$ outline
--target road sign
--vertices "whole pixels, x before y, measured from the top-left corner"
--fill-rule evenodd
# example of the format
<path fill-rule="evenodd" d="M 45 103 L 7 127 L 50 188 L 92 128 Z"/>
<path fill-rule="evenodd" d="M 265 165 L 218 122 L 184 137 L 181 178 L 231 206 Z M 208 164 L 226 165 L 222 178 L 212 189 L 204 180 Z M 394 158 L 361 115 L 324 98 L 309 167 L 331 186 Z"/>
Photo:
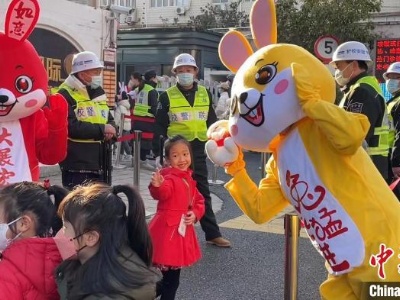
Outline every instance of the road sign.
<path fill-rule="evenodd" d="M 323 62 L 328 64 L 331 60 L 334 52 L 338 46 L 339 42 L 337 38 L 333 36 L 329 35 L 325 35 L 318 38 L 314 45 L 314 52 L 317 57 Z"/>

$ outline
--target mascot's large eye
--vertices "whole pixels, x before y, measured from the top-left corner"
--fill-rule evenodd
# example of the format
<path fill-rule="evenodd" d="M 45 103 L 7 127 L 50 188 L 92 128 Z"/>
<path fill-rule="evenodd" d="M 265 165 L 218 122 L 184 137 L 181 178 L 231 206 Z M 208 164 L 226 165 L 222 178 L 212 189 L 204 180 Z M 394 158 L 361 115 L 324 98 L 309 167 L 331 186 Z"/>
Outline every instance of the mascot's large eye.
<path fill-rule="evenodd" d="M 263 85 L 264 85 L 270 82 L 275 76 L 277 72 L 276 64 L 268 64 L 270 65 L 266 65 L 260 68 L 258 72 L 256 73 L 255 78 L 256 83 Z"/>
<path fill-rule="evenodd" d="M 32 88 L 33 84 L 32 79 L 27 76 L 23 75 L 18 77 L 15 82 L 15 86 L 16 88 L 19 92 L 24 94 L 30 92 Z"/>

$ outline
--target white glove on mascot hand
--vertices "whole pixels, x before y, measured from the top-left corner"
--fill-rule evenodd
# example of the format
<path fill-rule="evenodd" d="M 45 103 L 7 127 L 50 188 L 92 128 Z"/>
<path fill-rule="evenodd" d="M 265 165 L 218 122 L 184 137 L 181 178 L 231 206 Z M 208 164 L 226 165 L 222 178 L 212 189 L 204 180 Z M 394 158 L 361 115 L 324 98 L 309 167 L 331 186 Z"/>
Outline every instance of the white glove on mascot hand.
<path fill-rule="evenodd" d="M 238 159 L 240 150 L 239 150 L 238 146 L 234 143 L 233 139 L 230 135 L 228 128 L 228 120 L 221 120 L 211 125 L 208 130 L 207 133 L 208 140 L 205 146 L 206 153 L 211 161 L 215 164 L 219 166 L 224 167 L 231 164 Z"/>

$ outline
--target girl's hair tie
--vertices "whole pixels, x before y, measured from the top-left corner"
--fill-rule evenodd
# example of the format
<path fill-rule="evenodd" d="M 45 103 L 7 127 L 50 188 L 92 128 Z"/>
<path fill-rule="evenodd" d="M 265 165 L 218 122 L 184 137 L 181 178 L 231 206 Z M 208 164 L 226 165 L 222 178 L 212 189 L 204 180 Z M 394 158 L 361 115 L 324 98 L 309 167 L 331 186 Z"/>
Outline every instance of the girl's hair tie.
<path fill-rule="evenodd" d="M 50 186 L 51 186 L 50 183 L 50 179 L 45 179 L 43 182 L 43 188 L 47 190 L 49 190 Z"/>

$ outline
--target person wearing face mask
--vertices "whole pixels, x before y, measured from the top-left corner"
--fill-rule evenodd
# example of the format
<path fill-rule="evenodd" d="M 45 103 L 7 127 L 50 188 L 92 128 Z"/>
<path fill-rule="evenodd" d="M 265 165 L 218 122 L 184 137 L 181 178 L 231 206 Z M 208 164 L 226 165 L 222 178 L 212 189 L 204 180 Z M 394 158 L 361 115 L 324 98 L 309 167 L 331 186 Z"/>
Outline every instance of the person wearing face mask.
<path fill-rule="evenodd" d="M 58 214 L 62 217 L 64 236 L 73 241 L 76 255 L 63 261 L 55 272 L 59 292 L 61 300 L 83 299 L 87 300 L 126 299 L 151 300 L 156 298 L 156 284 L 161 275 L 151 267 L 152 259 L 152 244 L 146 221 L 144 203 L 139 193 L 132 187 L 127 185 L 109 186 L 103 183 L 93 183 L 77 187 L 63 199 L 59 207 Z M 119 195 L 124 195 L 124 201 Z"/>
<path fill-rule="evenodd" d="M 154 129 L 155 118 L 154 116 L 156 112 L 158 101 L 158 93 L 155 88 L 157 85 L 157 78 L 155 70 L 147 70 L 142 78 L 142 76 L 138 77 L 137 73 L 133 73 L 133 84 L 138 84 L 134 91 L 135 91 L 135 98 L 133 110 L 132 130 L 139 130 L 148 133 L 153 133 Z M 152 146 L 152 140 L 147 140 L 142 138 L 140 153 L 140 167 L 150 170 L 154 170 L 154 164 L 148 159 Z"/>
<path fill-rule="evenodd" d="M 391 147 L 391 155 L 390 157 L 391 169 L 393 180 L 399 179 L 400 175 L 400 62 L 396 62 L 391 64 L 387 70 L 383 75 L 384 80 L 385 79 L 387 91 L 392 95 L 391 99 L 387 103 L 388 109 L 391 119 L 393 125 L 390 134 L 389 142 Z M 399 184 L 394 190 L 394 192 L 400 201 L 400 189 Z"/>
<path fill-rule="evenodd" d="M 116 137 L 116 127 L 114 121 L 107 104 L 107 98 L 102 86 L 102 71 L 104 67 L 97 55 L 89 51 L 84 51 L 73 55 L 71 74 L 66 79 L 60 86 L 58 92 L 64 96 L 67 101 L 69 106 L 68 117 L 68 142 L 67 155 L 64 161 L 59 163 L 62 173 L 62 182 L 64 186 L 70 189 L 86 181 L 104 181 L 107 167 L 103 164 L 106 153 L 106 144 Z"/>
<path fill-rule="evenodd" d="M 29 300 L 40 299 L 59 300 L 54 273 L 56 268 L 62 261 L 62 250 L 58 246 L 64 247 L 62 243 L 57 242 L 53 236 L 62 226 L 62 222 L 56 215 L 58 205 L 69 191 L 59 186 L 47 186 L 40 183 L 26 182 L 19 182 L 7 186 L 0 191 L 0 299 L 24 299 Z"/>
<path fill-rule="evenodd" d="M 229 119 L 230 109 L 230 105 L 231 101 L 228 92 L 230 90 L 230 86 L 229 82 L 224 82 L 220 84 L 220 96 L 217 103 L 216 109 L 215 109 L 217 117 L 219 120 L 223 120 L 223 119 L 227 120 Z"/>
<path fill-rule="evenodd" d="M 387 107 L 381 89 L 377 80 L 374 76 L 368 75 L 367 71 L 372 62 L 370 56 L 369 52 L 365 45 L 356 41 L 349 41 L 338 46 L 334 53 L 330 64 L 335 68 L 335 79 L 344 94 L 339 105 L 347 111 L 364 114 L 368 117 L 370 123 L 370 127 L 365 139 L 367 151 L 380 173 L 387 182 L 391 181 L 389 174 L 389 120 Z"/>
<path fill-rule="evenodd" d="M 222 237 L 216 218 L 212 209 L 212 205 L 208 181 L 208 174 L 206 161 L 205 146 L 207 139 L 206 131 L 209 126 L 218 120 L 212 105 L 212 97 L 209 91 L 205 87 L 198 84 L 195 79 L 199 71 L 194 57 L 186 53 L 182 53 L 175 58 L 172 70 L 177 79 L 177 84 L 169 88 L 159 96 L 159 100 L 156 115 L 156 121 L 155 132 L 153 140 L 153 152 L 156 157 L 156 165 L 159 165 L 161 152 L 159 140 L 161 136 L 170 138 L 177 135 L 180 135 L 190 142 L 193 153 L 193 177 L 197 184 L 198 189 L 205 199 L 205 213 L 200 222 L 202 228 L 205 233 L 205 238 L 207 243 L 221 247 L 231 247 L 230 241 Z"/>

